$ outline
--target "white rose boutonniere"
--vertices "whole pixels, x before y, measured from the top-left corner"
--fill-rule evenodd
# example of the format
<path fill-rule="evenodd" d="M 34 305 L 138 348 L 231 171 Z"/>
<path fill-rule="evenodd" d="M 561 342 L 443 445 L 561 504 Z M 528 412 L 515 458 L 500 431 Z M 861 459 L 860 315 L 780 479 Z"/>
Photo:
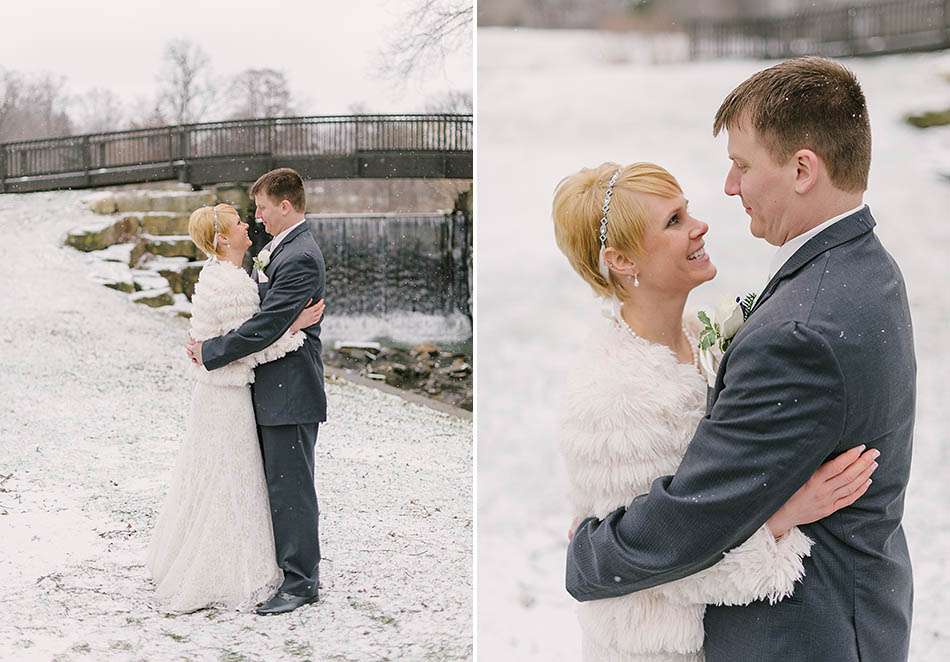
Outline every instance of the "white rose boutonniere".
<path fill-rule="evenodd" d="M 708 386 L 713 387 L 722 357 L 735 335 L 748 317 L 753 307 L 757 297 L 757 293 L 751 293 L 744 298 L 737 298 L 733 301 L 727 300 L 717 306 L 712 319 L 704 310 L 699 311 L 698 316 L 703 325 L 699 340 L 700 361 L 706 374 Z"/>
<path fill-rule="evenodd" d="M 263 248 L 253 260 L 253 264 L 258 273 L 258 282 L 267 282 L 268 280 L 264 272 L 264 270 L 270 262 L 270 251 Z"/>

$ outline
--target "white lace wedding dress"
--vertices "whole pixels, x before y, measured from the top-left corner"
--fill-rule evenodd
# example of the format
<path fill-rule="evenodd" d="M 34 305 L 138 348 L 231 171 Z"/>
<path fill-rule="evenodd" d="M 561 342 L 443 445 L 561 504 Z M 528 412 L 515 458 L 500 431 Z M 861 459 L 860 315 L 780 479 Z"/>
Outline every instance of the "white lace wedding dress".
<path fill-rule="evenodd" d="M 302 346 L 306 334 L 288 332 L 268 349 L 212 371 L 193 364 L 195 383 L 184 435 L 165 502 L 155 525 L 146 563 L 155 585 L 160 610 L 176 613 L 187 612 L 211 606 L 246 610 L 272 595 L 283 580 L 277 565 L 268 497 L 249 384 L 254 380 L 253 366 L 274 360 Z M 212 260 L 200 273 L 192 301 L 191 336 L 199 341 L 225 334 L 241 325 L 259 309 L 258 285 L 241 269 L 227 262 Z"/>

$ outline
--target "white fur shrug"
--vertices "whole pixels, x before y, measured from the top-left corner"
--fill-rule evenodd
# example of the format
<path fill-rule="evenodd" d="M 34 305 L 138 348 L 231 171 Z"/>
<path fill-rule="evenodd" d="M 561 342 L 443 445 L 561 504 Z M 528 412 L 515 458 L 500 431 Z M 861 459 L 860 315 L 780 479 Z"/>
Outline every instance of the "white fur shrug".
<path fill-rule="evenodd" d="M 706 380 L 694 366 L 681 364 L 667 347 L 640 339 L 615 318 L 603 323 L 592 335 L 568 384 L 561 428 L 561 449 L 567 467 L 575 516 L 602 518 L 650 490 L 651 483 L 660 476 L 674 474 L 705 411 Z M 579 604 L 586 660 L 668 660 L 701 659 L 704 604 L 745 604 L 765 598 L 773 602 L 793 594 L 795 582 L 804 576 L 802 558 L 810 553 L 811 541 L 796 527 L 777 542 L 764 525 L 747 542 L 725 554 L 722 560 L 710 568 L 681 580 L 621 597 Z"/>
<path fill-rule="evenodd" d="M 257 285 L 244 270 L 228 262 L 213 260 L 201 269 L 192 299 L 191 335 L 195 340 L 202 341 L 225 334 L 239 327 L 259 310 L 260 302 Z M 197 381 L 222 386 L 244 386 L 254 382 L 253 368 L 257 365 L 275 360 L 301 347 L 307 338 L 302 332 L 292 333 L 288 330 L 281 338 L 263 350 L 211 371 L 201 366 L 194 365 Z"/>

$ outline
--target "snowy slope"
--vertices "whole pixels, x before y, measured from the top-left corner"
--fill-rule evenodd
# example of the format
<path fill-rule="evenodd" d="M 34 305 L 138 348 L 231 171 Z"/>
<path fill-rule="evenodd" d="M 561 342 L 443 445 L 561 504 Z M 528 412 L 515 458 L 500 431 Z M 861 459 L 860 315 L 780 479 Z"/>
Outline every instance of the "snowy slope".
<path fill-rule="evenodd" d="M 0 660 L 272 660 L 465 659 L 471 656 L 472 597 L 471 424 L 409 403 L 400 398 L 342 381 L 328 383 L 329 421 L 321 425 L 316 450 L 316 477 L 321 509 L 322 562 L 320 603 L 279 618 L 214 610 L 169 617 L 157 611 L 143 558 L 181 439 L 192 385 L 184 349 L 187 321 L 129 301 L 126 295 L 92 282 L 86 256 L 59 244 L 66 231 L 95 217 L 80 204 L 80 191 L 0 196 L 0 226 L 6 250 L 0 264 L 0 536 L 0 587 L 5 615 L 0 620 Z"/>

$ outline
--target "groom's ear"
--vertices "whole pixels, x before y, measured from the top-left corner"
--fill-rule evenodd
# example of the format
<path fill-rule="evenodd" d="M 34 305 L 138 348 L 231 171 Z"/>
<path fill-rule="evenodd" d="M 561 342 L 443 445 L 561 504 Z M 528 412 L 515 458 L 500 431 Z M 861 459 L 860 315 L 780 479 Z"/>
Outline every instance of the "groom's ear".
<path fill-rule="evenodd" d="M 819 158 L 812 150 L 806 149 L 796 151 L 792 158 L 796 169 L 795 178 L 795 189 L 796 193 L 803 194 L 809 192 L 817 183 L 821 163 Z"/>

